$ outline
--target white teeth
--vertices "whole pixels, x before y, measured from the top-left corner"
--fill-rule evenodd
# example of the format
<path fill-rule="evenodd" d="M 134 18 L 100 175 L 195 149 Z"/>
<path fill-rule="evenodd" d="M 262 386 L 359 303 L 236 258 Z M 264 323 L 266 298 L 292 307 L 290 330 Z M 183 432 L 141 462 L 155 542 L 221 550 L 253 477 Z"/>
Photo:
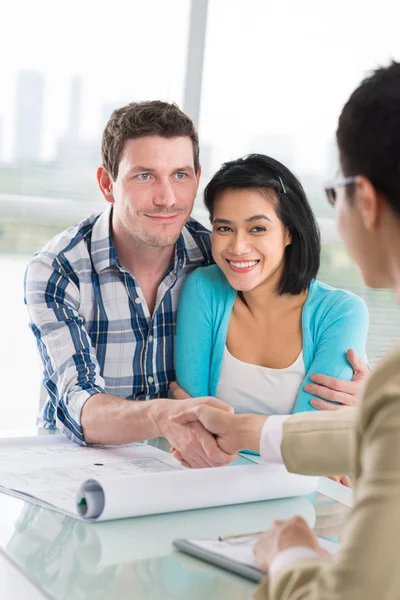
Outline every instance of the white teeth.
<path fill-rule="evenodd" d="M 231 265 L 236 267 L 237 268 L 247 268 L 255 266 L 259 261 L 240 262 L 237 262 L 229 261 Z"/>

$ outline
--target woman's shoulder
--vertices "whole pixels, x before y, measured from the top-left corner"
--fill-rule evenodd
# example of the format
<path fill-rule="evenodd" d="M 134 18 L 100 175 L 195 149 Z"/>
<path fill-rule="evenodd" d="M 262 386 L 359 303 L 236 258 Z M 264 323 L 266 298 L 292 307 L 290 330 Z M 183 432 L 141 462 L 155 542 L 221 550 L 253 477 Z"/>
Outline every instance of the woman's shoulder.
<path fill-rule="evenodd" d="M 355 294 L 347 290 L 333 287 L 319 280 L 313 280 L 310 287 L 308 300 L 309 308 L 317 315 L 322 317 L 333 312 L 338 316 L 356 312 L 362 316 L 368 315 L 368 310 L 365 301 Z"/>
<path fill-rule="evenodd" d="M 209 266 L 196 268 L 187 278 L 185 283 L 185 287 L 190 286 L 195 286 L 198 290 L 207 292 L 213 295 L 231 290 L 232 289 L 220 268 L 215 264 Z"/>

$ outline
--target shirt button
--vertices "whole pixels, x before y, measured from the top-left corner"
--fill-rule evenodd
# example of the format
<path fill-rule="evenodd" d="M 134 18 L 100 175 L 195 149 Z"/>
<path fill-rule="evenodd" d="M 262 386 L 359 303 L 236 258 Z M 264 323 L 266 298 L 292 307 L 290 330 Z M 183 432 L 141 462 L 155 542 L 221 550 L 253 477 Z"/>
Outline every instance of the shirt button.
<path fill-rule="evenodd" d="M 151 376 L 149 376 L 148 379 L 148 383 L 150 383 L 150 384 L 154 382 L 154 378 Z"/>
<path fill-rule="evenodd" d="M 151 334 L 148 338 L 148 341 L 151 342 L 152 342 L 154 338 L 153 337 Z"/>
<path fill-rule="evenodd" d="M 136 298 L 135 301 L 136 304 L 141 304 L 141 299 L 140 298 Z"/>

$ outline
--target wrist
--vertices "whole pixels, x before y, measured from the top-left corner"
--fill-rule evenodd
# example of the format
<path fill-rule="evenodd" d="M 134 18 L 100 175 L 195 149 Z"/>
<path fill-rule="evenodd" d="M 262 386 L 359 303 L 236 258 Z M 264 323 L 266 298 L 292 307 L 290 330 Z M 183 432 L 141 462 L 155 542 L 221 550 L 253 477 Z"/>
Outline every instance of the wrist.
<path fill-rule="evenodd" d="M 260 444 L 261 434 L 265 421 L 269 417 L 265 415 L 247 414 L 236 415 L 237 421 L 237 438 L 240 445 L 240 449 L 247 449 L 259 453 L 260 451 Z"/>
<path fill-rule="evenodd" d="M 153 437 L 165 437 L 166 424 L 169 414 L 167 409 L 167 405 L 170 401 L 166 399 L 157 399 L 148 402 L 149 408 L 149 418 L 151 423 L 152 429 Z"/>

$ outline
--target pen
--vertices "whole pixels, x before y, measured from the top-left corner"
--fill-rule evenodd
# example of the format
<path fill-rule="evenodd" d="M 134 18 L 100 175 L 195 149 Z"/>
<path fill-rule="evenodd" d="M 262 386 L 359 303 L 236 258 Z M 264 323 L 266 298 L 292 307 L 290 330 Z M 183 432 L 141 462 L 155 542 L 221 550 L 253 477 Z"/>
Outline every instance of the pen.
<path fill-rule="evenodd" d="M 259 531 L 257 532 L 245 533 L 232 535 L 224 536 L 220 536 L 218 537 L 218 541 L 223 541 L 227 540 L 232 539 L 247 537 L 254 537 L 260 535 L 264 533 L 264 531 Z"/>

